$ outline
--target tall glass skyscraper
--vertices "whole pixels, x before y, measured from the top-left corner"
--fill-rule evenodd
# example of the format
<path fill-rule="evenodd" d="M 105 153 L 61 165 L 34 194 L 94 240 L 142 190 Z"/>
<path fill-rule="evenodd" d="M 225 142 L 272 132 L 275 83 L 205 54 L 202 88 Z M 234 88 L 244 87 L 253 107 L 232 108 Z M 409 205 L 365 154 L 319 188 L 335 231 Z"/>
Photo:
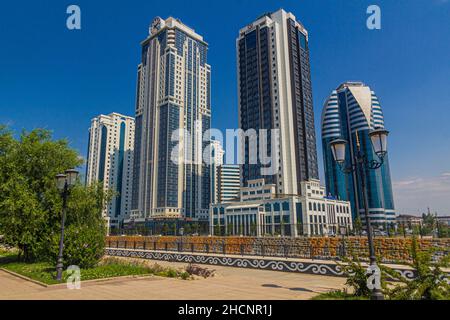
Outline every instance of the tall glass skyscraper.
<path fill-rule="evenodd" d="M 343 173 L 333 158 L 330 146 L 331 141 L 340 138 L 349 141 L 349 146 L 346 150 L 346 159 L 347 165 L 353 161 L 356 150 L 356 134 L 358 134 L 363 152 L 367 155 L 369 160 L 379 160 L 373 150 L 368 134 L 370 130 L 384 128 L 384 119 L 381 107 L 376 94 L 367 86 L 360 82 L 347 82 L 340 85 L 330 96 L 325 103 L 322 115 L 322 139 L 326 184 L 327 192 L 331 195 L 351 202 L 354 219 L 359 212 L 363 224 L 365 220 L 365 215 L 360 184 L 355 173 L 347 175 Z M 395 214 L 388 156 L 386 156 L 383 165 L 378 170 L 367 170 L 367 187 L 370 217 L 373 223 L 383 224 L 395 222 Z"/>
<path fill-rule="evenodd" d="M 319 178 L 318 169 L 309 56 L 308 32 L 293 14 L 281 9 L 275 12 L 265 14 L 240 30 L 237 42 L 239 118 L 239 127 L 245 131 L 251 129 L 279 129 L 279 139 L 272 139 L 269 132 L 266 146 L 261 146 L 259 141 L 256 149 L 267 148 L 267 155 L 276 160 L 277 173 L 272 175 L 262 175 L 260 169 L 265 166 L 260 163 L 251 164 L 249 160 L 249 142 L 244 142 L 243 151 L 245 163 L 242 167 L 242 185 L 246 185 L 249 180 L 264 178 L 266 183 L 276 184 L 276 192 L 283 194 L 301 194 L 301 181 Z M 273 152 L 279 152 L 278 156 Z M 276 145 L 272 146 L 275 140 Z"/>
<path fill-rule="evenodd" d="M 202 160 L 202 151 L 209 143 L 209 138 L 203 134 L 210 128 L 211 116 L 211 91 L 210 87 L 211 69 L 207 62 L 208 45 L 200 35 L 177 19 L 170 17 L 165 20 L 158 17 L 154 19 L 149 31 L 149 35 L 142 43 L 142 61 L 138 68 L 136 111 L 136 128 L 132 209 L 132 216 L 136 218 L 170 218 L 207 219 L 210 200 L 210 168 Z"/>

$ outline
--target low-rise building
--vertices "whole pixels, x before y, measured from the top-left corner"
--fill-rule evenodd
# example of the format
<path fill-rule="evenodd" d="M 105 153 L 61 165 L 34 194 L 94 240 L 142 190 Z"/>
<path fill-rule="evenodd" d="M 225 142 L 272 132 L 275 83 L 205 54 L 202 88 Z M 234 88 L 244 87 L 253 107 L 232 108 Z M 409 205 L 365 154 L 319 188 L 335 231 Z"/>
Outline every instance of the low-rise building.
<path fill-rule="evenodd" d="M 444 224 L 445 225 L 450 226 L 450 216 L 436 216 L 437 220 L 440 224 Z"/>
<path fill-rule="evenodd" d="M 406 214 L 401 214 L 396 217 L 396 221 L 398 225 L 402 226 L 411 227 L 415 226 L 419 226 L 423 224 L 423 218 L 419 216 L 417 216 Z"/>
<path fill-rule="evenodd" d="M 249 180 L 247 187 L 241 187 L 239 201 L 234 201 L 211 204 L 210 209 L 210 235 L 233 235 L 254 236 L 279 235 L 283 236 L 318 235 L 331 235 L 340 233 L 341 226 L 345 227 L 346 231 L 353 229 L 350 203 L 325 196 L 325 191 L 318 180 L 312 180 L 306 181 L 301 184 L 302 191 L 301 195 L 293 195 L 277 194 L 275 184 L 265 184 L 264 179 Z"/>
<path fill-rule="evenodd" d="M 216 203 L 219 202 L 235 201 L 235 200 L 239 199 L 240 185 L 240 172 L 239 165 L 227 164 L 222 164 L 221 166 L 217 167 L 216 172 L 217 187 L 216 192 L 217 196 Z"/>

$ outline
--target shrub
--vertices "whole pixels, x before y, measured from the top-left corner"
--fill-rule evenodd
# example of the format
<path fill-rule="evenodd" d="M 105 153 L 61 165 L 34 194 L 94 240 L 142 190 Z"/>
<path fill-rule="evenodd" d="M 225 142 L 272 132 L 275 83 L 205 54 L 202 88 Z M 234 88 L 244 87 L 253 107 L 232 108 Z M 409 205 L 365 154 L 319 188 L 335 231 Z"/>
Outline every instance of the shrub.
<path fill-rule="evenodd" d="M 417 246 L 417 240 L 414 236 L 411 248 L 411 254 L 413 261 L 410 266 L 416 270 L 417 274 L 416 278 L 412 280 L 408 280 L 397 272 L 391 269 L 386 270 L 391 276 L 402 283 L 391 289 L 386 290 L 388 297 L 395 300 L 450 300 L 450 280 L 447 273 L 441 269 L 448 267 L 450 262 L 450 256 L 446 255 L 439 262 L 432 262 L 432 251 L 423 252 L 419 252 Z"/>
<path fill-rule="evenodd" d="M 64 240 L 63 260 L 65 268 L 71 265 L 76 265 L 82 268 L 91 268 L 95 266 L 102 257 L 104 253 L 105 241 L 105 230 L 100 226 L 96 228 L 91 226 L 84 226 L 70 225 L 65 229 Z M 56 265 L 58 255 L 60 234 L 55 234 L 51 240 L 50 249 L 47 255 L 47 260 Z"/>
<path fill-rule="evenodd" d="M 362 297 L 369 298 L 371 295 L 371 290 L 368 288 L 367 283 L 368 278 L 367 271 L 367 266 L 363 266 L 360 260 L 357 255 L 350 251 L 351 259 L 344 257 L 342 259 L 344 264 L 338 263 L 347 278 L 345 285 L 353 289 L 353 295 L 356 297 Z M 377 264 L 381 271 L 381 285 L 383 291 L 387 288 L 385 268 L 378 262 Z"/>

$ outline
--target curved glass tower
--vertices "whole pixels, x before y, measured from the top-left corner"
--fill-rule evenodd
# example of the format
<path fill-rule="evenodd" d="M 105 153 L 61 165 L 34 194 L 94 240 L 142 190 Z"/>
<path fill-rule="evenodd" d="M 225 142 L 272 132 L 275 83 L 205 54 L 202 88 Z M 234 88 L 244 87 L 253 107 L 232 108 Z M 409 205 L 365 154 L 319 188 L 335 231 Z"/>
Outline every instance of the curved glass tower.
<path fill-rule="evenodd" d="M 355 173 L 347 175 L 343 173 L 333 158 L 329 144 L 333 140 L 340 138 L 349 141 L 349 146 L 346 150 L 346 163 L 348 164 L 353 161 L 356 150 L 356 134 L 358 134 L 361 144 L 362 151 L 367 155 L 369 160 L 379 160 L 373 150 L 368 134 L 370 130 L 384 128 L 384 119 L 381 107 L 376 94 L 367 86 L 360 82 L 345 82 L 333 91 L 325 103 L 322 115 L 322 139 L 326 186 L 329 195 L 351 202 L 354 219 L 360 214 L 363 224 L 365 220 L 365 215 L 360 184 Z M 395 219 L 395 212 L 393 198 L 388 156 L 386 156 L 380 169 L 374 170 L 367 170 L 367 187 L 370 218 L 372 223 L 381 224 L 393 223 Z"/>

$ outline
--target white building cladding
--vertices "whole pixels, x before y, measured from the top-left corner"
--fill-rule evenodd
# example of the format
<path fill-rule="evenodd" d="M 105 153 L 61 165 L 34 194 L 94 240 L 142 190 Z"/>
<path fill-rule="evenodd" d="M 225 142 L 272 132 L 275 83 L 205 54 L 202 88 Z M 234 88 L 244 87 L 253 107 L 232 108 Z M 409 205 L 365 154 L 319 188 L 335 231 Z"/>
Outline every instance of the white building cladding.
<path fill-rule="evenodd" d="M 327 192 L 340 199 L 351 201 L 354 220 L 358 212 L 362 215 L 362 222 L 365 223 L 365 216 L 362 193 L 355 173 L 347 175 L 342 172 L 332 156 L 330 141 L 340 138 L 350 141 L 346 152 L 346 163 L 353 161 L 356 148 L 356 133 L 361 141 L 362 151 L 366 154 L 369 160 L 379 160 L 374 153 L 368 133 L 374 129 L 384 128 L 384 116 L 378 99 L 374 92 L 362 82 L 345 82 L 333 91 L 325 103 L 322 115 L 322 141 L 326 184 Z M 367 190 L 371 223 L 382 224 L 395 223 L 395 212 L 393 198 L 388 156 L 385 156 L 383 165 L 378 170 L 369 170 L 367 174 Z"/>
<path fill-rule="evenodd" d="M 157 17 L 152 23 L 149 36 L 142 43 L 142 61 L 138 68 L 136 112 L 136 128 L 132 212 L 134 218 L 182 218 L 196 219 L 202 215 L 207 217 L 210 200 L 210 167 L 201 161 L 202 152 L 209 143 L 209 138 L 202 134 L 210 128 L 211 104 L 210 78 L 211 74 L 210 67 L 207 63 L 207 44 L 202 37 L 176 19 L 170 17 L 165 20 Z M 180 146 L 176 161 L 172 161 L 172 153 L 178 145 Z M 188 131 L 189 135 L 181 134 L 179 129 Z"/>
<path fill-rule="evenodd" d="M 100 115 L 92 119 L 89 131 L 88 154 L 86 172 L 86 185 L 99 180 L 103 183 L 104 187 L 115 191 L 118 195 L 104 208 L 104 214 L 108 219 L 110 223 L 110 228 L 119 228 L 124 220 L 129 216 L 131 207 L 133 160 L 134 136 L 135 125 L 134 118 L 116 113 L 112 113 L 108 115 Z"/>
<path fill-rule="evenodd" d="M 210 214 L 210 234 L 215 235 L 244 235 L 249 236 L 280 235 L 284 236 L 315 235 L 322 235 L 337 234 L 341 231 L 339 226 L 345 226 L 347 232 L 353 228 L 350 203 L 346 201 L 341 201 L 325 197 L 325 191 L 318 180 L 303 181 L 301 185 L 303 196 L 277 196 L 275 184 L 265 184 L 264 179 L 250 180 L 247 187 L 241 188 L 239 202 L 225 202 L 211 205 Z"/>
<path fill-rule="evenodd" d="M 260 169 L 269 166 L 249 163 L 249 143 L 242 146 L 240 152 L 244 155 L 245 163 L 242 167 L 242 185 L 246 185 L 249 180 L 264 178 L 267 183 L 275 184 L 279 194 L 300 194 L 302 181 L 319 178 L 318 169 L 310 71 L 308 32 L 293 14 L 281 9 L 275 12 L 265 14 L 241 30 L 236 41 L 238 69 L 239 127 L 244 130 L 255 129 L 279 130 L 279 139 L 268 136 L 267 145 L 278 172 L 273 175 L 262 175 Z M 264 147 L 258 146 L 258 150 Z"/>
<path fill-rule="evenodd" d="M 217 193 L 217 201 L 213 203 L 231 201 L 235 200 L 239 198 L 240 186 L 240 170 L 239 165 L 223 164 L 217 168 L 216 175 L 217 173 L 217 184 L 218 188 Z"/>
<path fill-rule="evenodd" d="M 216 140 L 211 140 L 210 148 L 211 154 L 211 192 L 211 203 L 215 203 L 219 202 L 219 190 L 218 169 L 223 163 L 223 159 L 225 152 L 220 141 Z"/>

